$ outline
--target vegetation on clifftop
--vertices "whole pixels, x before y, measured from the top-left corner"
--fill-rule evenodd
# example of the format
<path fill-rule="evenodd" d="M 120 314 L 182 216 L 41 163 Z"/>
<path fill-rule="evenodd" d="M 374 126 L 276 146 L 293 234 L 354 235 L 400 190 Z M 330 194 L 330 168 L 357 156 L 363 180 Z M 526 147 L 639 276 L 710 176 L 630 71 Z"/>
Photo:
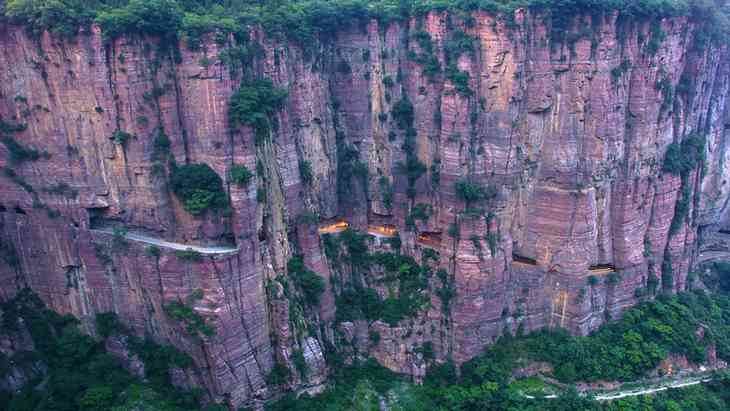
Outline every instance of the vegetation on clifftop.
<path fill-rule="evenodd" d="M 719 0 L 373 0 L 304 0 L 298 1 L 196 0 L 9 0 L 5 4 L 4 14 L 13 21 L 27 25 L 37 35 L 45 29 L 67 37 L 75 36 L 79 27 L 88 27 L 93 21 L 100 25 L 109 38 L 123 34 L 151 34 L 168 38 L 180 34 L 196 45 L 206 32 L 245 34 L 247 26 L 260 25 L 270 35 L 287 37 L 308 46 L 315 38 L 328 38 L 343 27 L 360 27 L 371 19 L 389 22 L 433 11 L 473 12 L 478 10 L 508 15 L 522 6 L 552 15 L 552 37 L 562 42 L 574 15 L 587 14 L 595 16 L 614 11 L 628 17 L 650 19 L 678 16 L 688 16 L 703 23 L 704 40 L 723 41 L 729 27 L 726 11 Z"/>

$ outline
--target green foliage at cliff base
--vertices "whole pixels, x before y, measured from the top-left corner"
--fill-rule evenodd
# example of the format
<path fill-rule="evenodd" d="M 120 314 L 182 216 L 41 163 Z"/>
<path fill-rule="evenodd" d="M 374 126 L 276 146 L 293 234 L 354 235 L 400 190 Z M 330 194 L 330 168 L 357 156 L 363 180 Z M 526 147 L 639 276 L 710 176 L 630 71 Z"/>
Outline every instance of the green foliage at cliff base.
<path fill-rule="evenodd" d="M 298 399 L 291 395 L 269 405 L 268 410 L 275 411 L 287 409 L 308 410 L 322 410 L 379 409 L 377 405 L 384 401 L 392 409 L 407 411 L 426 410 L 612 410 L 717 410 L 730 408 L 730 378 L 719 374 L 713 382 L 678 390 L 670 390 L 651 396 L 638 396 L 607 402 L 597 402 L 589 397 L 579 396 L 573 389 L 564 390 L 557 399 L 528 399 L 523 394 L 528 384 L 514 380 L 513 370 L 534 361 L 550 362 L 554 370 L 550 376 L 566 383 L 605 380 L 634 381 L 644 376 L 671 352 L 684 354 L 692 361 L 704 361 L 708 342 L 716 343 L 719 358 L 730 359 L 730 298 L 726 295 L 707 295 L 700 291 L 660 297 L 657 301 L 644 303 L 626 312 L 621 320 L 603 327 L 588 337 L 571 337 L 567 333 L 542 331 L 525 336 L 505 336 L 479 356 L 463 365 L 459 374 L 452 363 L 436 364 L 430 360 L 424 386 L 413 386 L 372 361 L 347 368 L 337 367 L 332 387 L 316 397 L 303 396 Z M 704 327 L 705 336 L 700 340 L 695 333 L 700 327 Z"/>
<path fill-rule="evenodd" d="M 103 341 L 98 341 L 80 332 L 78 320 L 68 315 L 63 316 L 47 309 L 39 297 L 25 288 L 14 298 L 0 304 L 2 319 L 0 333 L 19 336 L 27 330 L 34 345 L 16 351 L 12 357 L 0 356 L 0 378 L 6 379 L 13 366 L 23 369 L 32 377 L 18 392 L 0 392 L 0 409 L 11 411 L 53 411 L 104 410 L 122 411 L 138 409 L 176 411 L 199 409 L 200 391 L 183 392 L 171 385 L 169 371 L 172 366 L 189 367 L 192 363 L 190 358 L 169 346 L 161 346 L 127 334 L 127 342 L 132 352 L 138 355 L 145 365 L 145 382 L 126 371 L 115 357 L 106 352 Z M 112 313 L 97 316 L 97 328 L 102 338 L 127 332 Z"/>

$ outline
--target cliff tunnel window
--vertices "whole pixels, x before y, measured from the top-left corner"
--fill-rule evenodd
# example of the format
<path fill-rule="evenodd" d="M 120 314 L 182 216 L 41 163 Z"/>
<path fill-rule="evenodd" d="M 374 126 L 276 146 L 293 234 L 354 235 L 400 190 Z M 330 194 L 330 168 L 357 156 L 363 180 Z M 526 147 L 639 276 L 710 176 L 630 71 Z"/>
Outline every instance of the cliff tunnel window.
<path fill-rule="evenodd" d="M 231 232 L 226 232 L 219 237 L 219 241 L 223 244 L 228 244 L 232 246 L 236 246 L 236 240 L 235 235 Z"/>
<path fill-rule="evenodd" d="M 28 214 L 19 206 L 15 206 L 14 210 L 15 212 L 15 213 L 24 215 Z"/>
<path fill-rule="evenodd" d="M 0 204 L 0 212 L 7 212 L 7 208 L 4 205 Z"/>
<path fill-rule="evenodd" d="M 333 222 L 320 227 L 318 229 L 319 234 L 327 234 L 338 233 L 343 231 L 347 229 L 350 225 L 346 220 L 342 219 L 338 219 Z"/>
<path fill-rule="evenodd" d="M 399 233 L 396 226 L 388 224 L 383 225 L 373 225 L 368 227 L 368 233 L 377 237 L 394 237 Z"/>
<path fill-rule="evenodd" d="M 534 266 L 537 266 L 537 261 L 534 259 L 513 253 L 513 262 L 516 263 Z"/>
<path fill-rule="evenodd" d="M 441 232 L 423 232 L 418 235 L 416 242 L 420 245 L 431 247 L 438 247 L 441 243 Z"/>

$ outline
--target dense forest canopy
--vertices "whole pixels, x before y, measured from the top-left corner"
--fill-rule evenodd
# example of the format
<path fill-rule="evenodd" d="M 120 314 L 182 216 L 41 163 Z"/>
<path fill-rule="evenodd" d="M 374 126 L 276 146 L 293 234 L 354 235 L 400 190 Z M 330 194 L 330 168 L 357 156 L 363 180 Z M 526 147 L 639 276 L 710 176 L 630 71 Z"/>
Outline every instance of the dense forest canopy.
<path fill-rule="evenodd" d="M 97 22 L 107 36 L 112 37 L 127 33 L 141 33 L 164 36 L 176 36 L 180 34 L 194 41 L 207 32 L 243 33 L 247 27 L 258 23 L 271 35 L 285 35 L 295 40 L 306 41 L 316 36 L 323 37 L 330 35 L 340 27 L 363 23 L 372 19 L 388 22 L 426 13 L 433 10 L 442 11 L 447 10 L 462 14 L 479 10 L 491 13 L 501 13 L 509 19 L 516 8 L 525 7 L 553 16 L 553 26 L 567 26 L 570 22 L 570 16 L 585 14 L 596 16 L 615 11 L 627 17 L 651 19 L 678 16 L 689 16 L 702 24 L 708 37 L 720 41 L 729 30 L 730 25 L 724 0 L 306 0 L 294 1 L 271 0 L 6 0 L 3 14 L 13 22 L 25 24 L 36 34 L 46 30 L 68 37 L 76 35 L 79 28 Z"/>

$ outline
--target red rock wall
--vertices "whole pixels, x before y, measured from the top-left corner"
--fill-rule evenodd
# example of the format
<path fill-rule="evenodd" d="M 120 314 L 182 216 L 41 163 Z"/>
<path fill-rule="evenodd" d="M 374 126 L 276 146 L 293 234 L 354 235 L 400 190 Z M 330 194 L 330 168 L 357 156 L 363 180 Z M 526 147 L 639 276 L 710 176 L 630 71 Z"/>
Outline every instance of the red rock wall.
<path fill-rule="evenodd" d="M 276 360 L 289 363 L 293 351 L 301 348 L 313 371 L 293 383 L 321 381 L 323 341 L 339 341 L 334 334 L 359 335 L 357 351 L 397 371 L 422 376 L 424 362 L 413 349 L 431 340 L 438 359 L 468 360 L 507 329 L 563 326 L 577 333 L 586 333 L 639 300 L 634 290 L 645 286 L 650 270 L 660 279 L 663 260 L 672 261 L 675 291 L 682 288 L 695 253 L 699 227 L 728 227 L 728 165 L 725 138 L 728 85 L 727 49 L 693 47 L 694 25 L 682 19 L 660 22 L 666 37 L 655 54 L 649 53 L 650 23 L 621 23 L 613 16 L 595 24 L 591 36 L 578 38 L 573 45 L 551 45 L 543 18 L 518 10 L 513 28 L 489 15 L 476 14 L 474 26 L 437 12 L 402 25 L 343 28 L 337 37 L 307 50 L 252 32 L 263 53 L 246 64 L 245 70 L 265 76 L 290 92 L 270 142 L 257 148 L 250 128 L 230 129 L 227 117 L 228 100 L 240 82 L 241 71 L 219 63 L 204 67 L 203 57 L 215 62 L 225 46 L 211 40 L 195 53 L 181 46 L 179 59 L 151 39 L 123 38 L 106 45 L 97 28 L 71 42 L 44 36 L 38 43 L 16 27 L 3 27 L 0 42 L 0 115 L 5 121 L 26 122 L 29 128 L 14 137 L 23 144 L 48 151 L 50 158 L 11 166 L 5 146 L 0 145 L 0 165 L 9 165 L 36 190 L 37 200 L 9 178 L 0 177 L 0 234 L 20 252 L 21 267 L 0 266 L 0 295 L 7 297 L 21 286 L 31 286 L 53 308 L 89 321 L 95 312 L 114 311 L 139 333 L 170 342 L 192 354 L 210 393 L 236 405 L 269 396 L 264 379 Z M 453 275 L 457 295 L 446 314 L 437 295 L 421 317 L 392 328 L 383 323 L 334 326 L 334 298 L 328 286 L 317 313 L 298 318 L 270 280 L 286 272 L 286 262 L 294 253 L 304 253 L 306 265 L 327 279 L 332 274 L 314 227 L 296 223 L 307 210 L 324 218 L 345 217 L 357 228 L 386 223 L 397 225 L 406 253 L 419 257 L 418 232 L 440 232 L 440 266 Z M 171 153 L 178 162 L 207 162 L 226 182 L 232 203 L 232 214 L 193 218 L 182 209 L 152 161 L 153 139 L 159 126 L 171 137 Z M 188 263 L 166 250 L 157 262 L 137 243 L 122 251 L 109 250 L 110 236 L 89 231 L 93 214 L 172 241 L 210 243 L 235 238 L 238 254 Z M 707 134 L 707 173 L 688 179 L 696 196 L 686 224 L 671 236 L 669 230 L 681 185 L 680 178 L 660 171 L 666 147 L 693 130 Z M 475 39 L 475 52 L 461 55 L 457 67 L 470 73 L 471 96 L 462 96 L 442 73 L 429 80 L 408 50 L 421 51 L 411 34 L 424 29 L 433 39 L 436 55 L 444 67 L 445 45 L 457 27 Z M 406 197 L 407 178 L 395 166 L 404 160 L 403 135 L 392 118 L 380 121 L 405 94 L 414 104 L 417 158 L 441 172 L 437 185 L 428 173 L 417 181 L 415 199 Z M 196 341 L 162 311 L 162 305 L 197 289 L 205 294 L 195 308 L 215 326 L 216 336 Z M 353 180 L 348 198 L 337 198 L 337 130 L 369 166 L 367 188 Z M 454 183 L 467 176 L 496 190 L 495 198 L 479 206 L 486 211 L 475 218 L 462 213 L 467 206 L 455 194 Z M 256 171 L 260 159 L 265 173 L 245 189 L 227 182 L 227 169 L 235 162 Z M 419 202 L 432 205 L 433 215 L 410 233 L 404 224 L 410 208 Z M 667 104 L 657 82 L 666 78 L 675 91 L 683 76 L 693 80 Z M 390 211 L 379 196 L 379 177 L 389 178 L 396 190 Z M 589 266 L 615 266 L 622 280 L 611 282 L 603 271 L 591 285 Z M 77 198 L 65 198 L 41 190 L 61 181 L 78 190 Z M 299 160 L 311 162 L 315 179 L 308 185 L 301 183 Z M 118 128 L 137 135 L 123 148 L 109 137 Z M 383 336 L 376 347 L 367 342 L 368 326 Z M 93 244 L 106 245 L 111 261 L 101 261 Z M 267 202 L 256 202 L 257 186 L 266 187 Z M 536 261 L 536 266 L 513 261 L 513 254 Z M 303 331 L 292 318 L 314 324 Z M 61 213 L 52 219 L 40 203 Z M 453 223 L 458 224 L 458 239 L 448 235 Z M 385 75 L 397 81 L 392 88 L 384 84 Z M 623 61 L 631 62 L 625 71 L 616 71 Z M 344 60 L 352 72 L 337 70 Z M 592 24 L 587 17 L 576 26 Z"/>

